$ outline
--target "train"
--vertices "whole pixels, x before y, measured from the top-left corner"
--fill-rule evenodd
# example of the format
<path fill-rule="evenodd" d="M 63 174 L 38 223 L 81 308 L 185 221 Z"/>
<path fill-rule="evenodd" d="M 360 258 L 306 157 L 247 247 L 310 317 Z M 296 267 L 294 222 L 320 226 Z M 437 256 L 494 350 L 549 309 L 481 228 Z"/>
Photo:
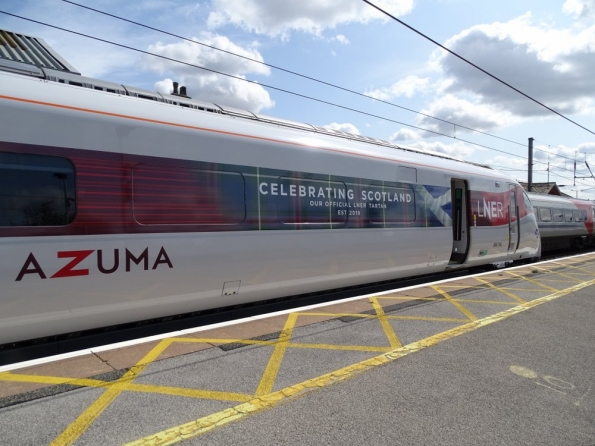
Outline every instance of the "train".
<path fill-rule="evenodd" d="M 4 30 L 0 44 L 0 222 L 0 345 L 245 303 L 495 263 L 531 261 L 541 256 L 540 230 L 531 200 L 514 178 L 491 167 L 409 148 L 382 140 L 268 116 L 193 99 L 181 88 L 169 95 L 82 76 L 41 39 Z"/>
<path fill-rule="evenodd" d="M 557 250 L 578 250 L 595 247 L 595 238 L 593 228 L 593 223 L 595 219 L 595 205 L 592 201 L 575 199 L 561 196 L 531 193 L 527 194 L 533 205 L 540 232 L 542 252 L 549 252 Z"/>

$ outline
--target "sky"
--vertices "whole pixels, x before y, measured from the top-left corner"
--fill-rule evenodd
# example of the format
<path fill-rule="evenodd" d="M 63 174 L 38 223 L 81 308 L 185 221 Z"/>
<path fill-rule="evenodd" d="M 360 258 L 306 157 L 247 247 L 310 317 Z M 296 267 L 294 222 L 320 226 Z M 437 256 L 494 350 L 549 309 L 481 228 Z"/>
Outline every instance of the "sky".
<path fill-rule="evenodd" d="M 78 4 L 139 23 L 131 23 L 93 11 L 64 0 L 2 0 L 0 10 L 43 23 L 37 23 L 0 13 L 0 28 L 42 38 L 85 76 L 168 93 L 174 80 L 185 86 L 191 98 L 246 109 L 257 113 L 374 137 L 403 145 L 489 165 L 527 182 L 528 138 L 534 138 L 533 182 L 554 181 L 573 197 L 595 199 L 595 181 L 586 163 L 595 170 L 595 0 L 505 0 L 482 2 L 475 0 L 369 0 L 375 5 L 533 99 L 565 116 L 556 114 L 459 59 L 361 0 L 301 0 L 297 2 L 274 0 L 76 0 Z M 139 50 L 128 49 L 71 33 L 67 29 Z M 218 74 L 188 64 L 227 74 Z"/>

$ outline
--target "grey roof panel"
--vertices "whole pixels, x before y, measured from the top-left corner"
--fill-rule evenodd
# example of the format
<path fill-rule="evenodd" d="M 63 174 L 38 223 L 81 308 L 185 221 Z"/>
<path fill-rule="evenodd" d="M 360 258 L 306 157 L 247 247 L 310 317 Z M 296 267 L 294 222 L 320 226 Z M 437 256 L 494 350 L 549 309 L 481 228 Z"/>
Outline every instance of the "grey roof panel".
<path fill-rule="evenodd" d="M 0 30 L 0 59 L 8 60 L 30 64 L 40 68 L 50 68 L 56 70 L 64 71 L 76 74 L 80 74 L 77 70 L 52 49 L 43 39 L 29 36 L 5 30 Z"/>

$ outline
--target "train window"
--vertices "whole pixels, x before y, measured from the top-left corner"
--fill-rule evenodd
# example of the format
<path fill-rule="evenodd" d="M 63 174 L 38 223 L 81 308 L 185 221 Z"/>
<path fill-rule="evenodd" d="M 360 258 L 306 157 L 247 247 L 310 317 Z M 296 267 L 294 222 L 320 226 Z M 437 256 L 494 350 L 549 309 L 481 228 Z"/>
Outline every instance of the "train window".
<path fill-rule="evenodd" d="M 564 210 L 564 221 L 567 222 L 572 222 L 573 220 L 573 214 L 572 210 Z"/>
<path fill-rule="evenodd" d="M 583 214 L 581 210 L 574 210 L 573 213 L 574 220 L 579 222 L 582 221 L 583 221 Z"/>
<path fill-rule="evenodd" d="M 564 221 L 564 216 L 562 210 L 558 209 L 553 209 L 552 213 L 553 215 L 553 221 L 556 222 L 560 222 Z"/>
<path fill-rule="evenodd" d="M 548 222 L 552 221 L 551 209 L 547 208 L 540 207 L 539 210 L 540 217 L 540 221 L 544 222 Z"/>
<path fill-rule="evenodd" d="M 346 223 L 349 214 L 348 210 L 349 196 L 346 186 L 343 182 L 302 178 L 280 177 L 276 183 L 263 183 L 261 190 L 272 196 L 277 195 L 277 213 L 279 221 L 284 224 L 299 225 L 317 225 L 340 224 Z"/>
<path fill-rule="evenodd" d="M 416 217 L 415 196 L 412 189 L 407 187 L 396 187 L 388 186 L 372 185 L 362 191 L 366 199 L 366 203 L 368 210 L 368 216 L 369 220 L 372 224 L 387 225 L 397 224 L 398 225 L 415 223 Z"/>
<path fill-rule="evenodd" d="M 75 175 L 73 163 L 64 158 L 51 156 L 10 153 L 0 153 L 0 226 L 62 226 L 67 225 L 73 221 L 76 213 L 75 196 Z"/>
<path fill-rule="evenodd" d="M 133 172 L 133 210 L 136 221 L 144 225 L 234 225 L 241 224 L 245 218 L 245 185 L 243 177 L 240 173 L 182 168 L 143 164 L 136 167 Z"/>

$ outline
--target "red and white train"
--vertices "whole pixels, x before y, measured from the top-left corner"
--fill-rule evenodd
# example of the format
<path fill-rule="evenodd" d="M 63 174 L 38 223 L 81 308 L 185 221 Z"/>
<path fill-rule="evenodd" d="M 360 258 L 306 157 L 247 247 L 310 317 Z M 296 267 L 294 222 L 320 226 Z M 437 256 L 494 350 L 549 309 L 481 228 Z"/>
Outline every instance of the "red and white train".
<path fill-rule="evenodd" d="M 592 201 L 574 199 L 560 196 L 529 193 L 528 195 L 534 207 L 540 231 L 542 247 L 543 252 L 565 249 L 580 249 L 595 246 L 595 240 L 593 224 L 595 217 L 595 205 Z"/>
<path fill-rule="evenodd" d="M 0 344 L 243 303 L 492 263 L 533 259 L 540 257 L 540 233 L 531 203 L 515 179 L 488 167 L 420 152 L 376 139 L 273 118 L 175 95 L 166 95 L 79 76 L 40 39 L 9 33 L 21 53 L 21 59 L 0 56 Z"/>

